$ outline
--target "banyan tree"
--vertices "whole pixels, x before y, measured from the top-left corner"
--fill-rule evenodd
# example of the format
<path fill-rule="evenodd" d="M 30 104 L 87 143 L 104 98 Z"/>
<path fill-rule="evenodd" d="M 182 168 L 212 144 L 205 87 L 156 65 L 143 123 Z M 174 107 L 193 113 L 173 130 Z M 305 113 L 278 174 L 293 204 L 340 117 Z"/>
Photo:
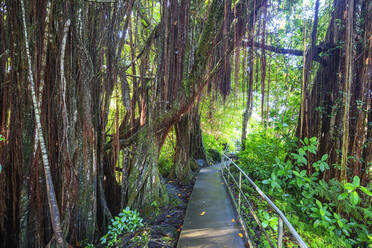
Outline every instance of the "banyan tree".
<path fill-rule="evenodd" d="M 266 67 L 265 51 L 304 56 L 304 72 L 309 71 L 318 63 L 316 76 L 313 80 L 304 74 L 301 108 L 297 132 L 299 138 L 318 136 L 319 149 L 330 155 L 330 162 L 340 165 L 340 169 L 332 169 L 324 178 L 359 176 L 366 182 L 368 166 L 372 158 L 371 103 L 372 59 L 372 2 L 368 0 L 335 0 L 326 38 L 320 45 L 316 43 L 316 17 L 314 23 L 312 42 L 306 51 L 299 51 L 271 46 L 265 41 L 268 0 L 66 0 L 0 0 L 0 134 L 6 139 L 0 143 L 0 247 L 36 247 L 76 245 L 83 240 L 92 242 L 105 232 L 109 220 L 126 206 L 139 210 L 144 215 L 151 212 L 154 201 L 161 205 L 167 205 L 168 196 L 158 168 L 159 153 L 169 133 L 174 130 L 176 137 L 174 164 L 171 174 L 181 185 L 190 182 L 194 159 L 205 158 L 201 135 L 199 105 L 204 93 L 217 92 L 225 99 L 230 92 L 231 80 L 239 80 L 239 67 L 232 68 L 231 64 L 239 64 L 240 48 L 246 49 L 244 53 L 249 59 L 250 74 L 247 81 L 248 99 L 243 124 L 243 144 L 245 138 L 244 130 L 252 110 L 253 72 L 258 63 L 253 63 L 254 52 L 261 49 L 260 66 Z M 263 112 L 265 101 L 265 70 L 261 70 L 261 97 L 262 119 L 266 118 Z M 262 25 L 256 33 L 256 24 L 262 19 Z M 260 42 L 254 42 L 256 35 L 262 35 Z"/>
<path fill-rule="evenodd" d="M 166 205 L 168 198 L 160 177 L 157 164 L 160 150 L 168 133 L 175 126 L 177 141 L 177 149 L 173 174 L 182 184 L 191 179 L 189 158 L 203 156 L 198 108 L 202 90 L 216 78 L 216 87 L 228 92 L 230 55 L 236 44 L 234 40 L 242 38 L 263 1 L 240 1 L 233 4 L 229 1 L 219 0 L 203 2 L 182 0 L 178 1 L 58 1 L 0 0 L 0 82 L 1 108 L 0 112 L 1 134 L 6 140 L 1 142 L 0 205 L 0 245 L 7 247 L 43 247 L 47 245 L 64 246 L 85 240 L 92 241 L 105 231 L 108 220 L 125 206 L 136 208 L 146 215 L 150 210 L 153 201 Z"/>

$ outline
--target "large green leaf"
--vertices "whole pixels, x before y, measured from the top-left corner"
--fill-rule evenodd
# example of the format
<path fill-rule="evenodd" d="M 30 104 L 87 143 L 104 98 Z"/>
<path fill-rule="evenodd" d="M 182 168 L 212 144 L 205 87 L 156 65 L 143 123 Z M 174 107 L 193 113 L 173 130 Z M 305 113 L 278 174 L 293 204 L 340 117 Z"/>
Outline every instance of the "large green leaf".
<path fill-rule="evenodd" d="M 370 191 L 366 188 L 362 186 L 360 186 L 360 190 L 369 196 L 372 196 L 372 192 Z M 1 173 L 1 169 L 0 171 Z"/>
<path fill-rule="evenodd" d="M 340 200 L 343 200 L 347 198 L 348 194 L 349 193 L 345 192 L 343 193 L 337 196 L 339 197 L 336 199 Z"/>
<path fill-rule="evenodd" d="M 354 176 L 353 181 L 353 183 L 352 184 L 357 187 L 358 186 L 360 186 L 360 178 L 358 176 Z"/>
<path fill-rule="evenodd" d="M 359 201 L 359 196 L 357 192 L 355 191 L 353 191 L 350 196 L 350 201 L 353 205 L 357 205 Z"/>
<path fill-rule="evenodd" d="M 344 186 L 344 187 L 346 190 L 351 191 L 355 190 L 355 186 L 354 185 L 350 183 L 346 183 Z"/>

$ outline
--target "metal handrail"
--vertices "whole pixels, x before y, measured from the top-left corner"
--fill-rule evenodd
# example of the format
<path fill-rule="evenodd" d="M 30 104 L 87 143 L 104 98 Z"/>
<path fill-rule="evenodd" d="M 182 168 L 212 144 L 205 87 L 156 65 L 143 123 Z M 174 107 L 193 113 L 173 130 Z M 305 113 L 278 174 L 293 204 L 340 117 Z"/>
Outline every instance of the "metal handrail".
<path fill-rule="evenodd" d="M 228 169 L 228 175 L 232 177 L 234 184 L 239 187 L 238 207 L 238 211 L 240 215 L 241 201 L 241 194 L 243 194 L 243 199 L 247 200 L 241 189 L 241 181 L 242 183 L 241 176 L 243 175 L 251 185 L 259 194 L 270 206 L 279 217 L 278 220 L 278 239 L 277 246 L 278 248 L 282 247 L 283 233 L 283 222 L 287 227 L 289 231 L 295 239 L 301 248 L 308 248 L 308 247 L 301 237 L 282 212 L 270 199 L 270 198 L 263 193 L 263 192 L 248 176 L 233 160 L 223 153 L 222 154 L 222 163 L 221 172 L 223 172 L 223 169 L 227 167 Z M 231 163 L 239 172 L 239 182 L 238 184 L 230 171 L 230 167 Z M 260 227 L 262 226 L 261 223 L 257 222 L 256 215 L 254 218 Z M 255 216 L 253 209 L 250 209 L 251 214 Z M 268 240 L 271 246 L 273 246 L 272 240 Z M 250 203 L 248 202 L 248 203 L 250 207 Z M 266 234 L 266 238 L 268 238 Z M 224 177 L 223 173 L 222 174 Z"/>

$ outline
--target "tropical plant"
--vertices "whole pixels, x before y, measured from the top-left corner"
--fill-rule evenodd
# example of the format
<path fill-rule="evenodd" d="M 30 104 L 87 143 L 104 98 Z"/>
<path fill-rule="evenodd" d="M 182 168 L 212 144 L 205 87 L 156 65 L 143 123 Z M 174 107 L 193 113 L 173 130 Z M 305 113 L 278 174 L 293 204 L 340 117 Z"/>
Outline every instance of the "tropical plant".
<path fill-rule="evenodd" d="M 108 232 L 102 237 L 100 239 L 101 244 L 107 245 L 107 247 L 111 247 L 119 243 L 120 241 L 120 236 L 126 233 L 133 232 L 134 232 L 138 229 L 144 226 L 143 221 L 143 220 L 139 215 L 137 211 L 133 211 L 128 207 L 126 207 L 120 214 L 113 219 L 112 218 L 111 223 L 108 228 Z"/>

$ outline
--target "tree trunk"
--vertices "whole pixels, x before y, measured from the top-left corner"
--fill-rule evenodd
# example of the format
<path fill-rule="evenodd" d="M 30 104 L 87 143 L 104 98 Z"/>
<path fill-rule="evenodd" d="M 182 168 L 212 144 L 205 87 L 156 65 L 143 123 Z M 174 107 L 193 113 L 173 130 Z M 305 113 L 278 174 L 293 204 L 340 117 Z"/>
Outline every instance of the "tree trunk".
<path fill-rule="evenodd" d="M 127 185 L 128 190 L 127 193 L 127 205 L 131 207 L 139 210 L 146 215 L 152 211 L 151 203 L 155 201 L 159 204 L 164 205 L 168 203 L 168 197 L 164 186 L 161 182 L 157 164 L 158 161 L 159 151 L 158 145 L 160 141 L 159 138 L 154 137 L 153 133 L 148 128 L 144 128 L 140 134 L 135 144 L 135 148 L 133 156 L 131 160 L 130 168 L 128 168 Z"/>
<path fill-rule="evenodd" d="M 48 203 L 51 216 L 51 220 L 56 240 L 59 247 L 64 247 L 64 240 L 61 227 L 60 216 L 55 192 L 49 163 L 48 154 L 46 148 L 45 141 L 40 119 L 40 102 L 37 101 L 35 86 L 34 81 L 30 54 L 29 49 L 28 36 L 25 13 L 25 9 L 23 0 L 21 0 L 21 4 L 23 24 L 25 41 L 26 49 L 26 53 L 28 64 L 28 76 L 30 81 L 31 87 L 32 100 L 33 104 L 37 130 L 41 149 L 42 154 L 42 158 L 44 167 L 45 179 L 47 187 Z"/>
<path fill-rule="evenodd" d="M 176 143 L 174 163 L 172 170 L 171 176 L 177 179 L 178 182 L 182 185 L 187 185 L 191 181 L 192 177 L 190 163 L 191 163 L 190 148 L 190 118 L 189 114 L 185 114 L 181 118 L 179 122 L 175 124 L 176 139 Z"/>
<path fill-rule="evenodd" d="M 245 110 L 243 114 L 242 129 L 242 135 L 241 140 L 242 150 L 245 150 L 246 140 L 247 125 L 252 113 L 253 103 L 253 95 L 254 63 L 254 48 L 255 50 L 254 41 L 254 28 L 251 29 L 249 33 L 251 45 L 251 47 L 249 50 L 249 81 L 247 89 L 247 100 Z M 253 27 L 255 26 L 255 22 L 253 22 Z"/>
<path fill-rule="evenodd" d="M 309 95 L 309 132 L 308 137 L 318 137 L 319 142 L 317 155 L 309 160 L 310 165 L 313 161 L 319 160 L 323 154 L 327 153 L 329 156 L 327 163 L 331 165 L 343 163 L 342 172 L 332 165 L 330 170 L 323 175 L 325 179 L 338 178 L 341 176 L 342 180 L 349 180 L 354 176 L 358 176 L 362 179 L 368 167 L 368 151 L 369 144 L 363 141 L 364 136 L 368 141 L 369 127 L 359 129 L 361 126 L 366 125 L 367 121 L 362 125 L 361 120 L 365 118 L 362 111 L 354 111 L 358 108 L 351 106 L 359 101 L 368 109 L 368 94 L 363 97 L 363 92 L 370 90 L 370 83 L 368 87 L 365 80 L 370 82 L 370 78 L 367 79 L 365 73 L 370 67 L 368 56 L 369 45 L 366 38 L 360 39 L 360 37 L 370 37 L 371 23 L 369 12 L 372 8 L 371 2 L 366 0 L 354 3 L 359 5 L 351 9 L 347 10 L 346 0 L 334 1 L 334 11 L 327 32 L 325 42 L 330 49 L 327 51 L 328 55 L 324 57 L 325 63 L 321 65 L 314 79 L 313 86 Z M 355 165 L 353 160 L 346 161 L 351 154 L 357 155 L 362 153 L 355 148 L 361 141 L 364 147 L 363 158 Z M 351 15 L 345 15 L 345 13 L 349 13 L 355 16 L 362 16 L 364 22 L 352 22 L 352 19 L 347 21 L 346 17 Z M 301 137 L 299 129 L 306 130 L 306 121 L 302 122 L 298 122 L 297 136 Z M 353 51 L 354 47 L 358 47 L 358 53 L 363 55 L 358 57 L 353 56 Z M 355 169 L 351 174 L 347 174 L 347 162 L 349 167 Z M 354 97 L 351 102 L 342 93 Z M 337 48 L 335 44 L 344 43 L 345 47 Z M 351 35 L 351 33 L 356 33 L 360 30 L 364 31 L 359 35 Z M 336 24 L 337 20 L 341 20 L 341 25 Z M 339 123 L 345 123 L 348 127 L 344 127 Z M 349 101 L 351 104 L 350 108 L 347 107 Z M 352 147 L 355 143 L 354 148 L 350 149 L 346 146 Z M 346 54 L 348 54 L 349 59 L 346 59 Z M 347 34 L 345 27 L 349 29 Z M 349 66 L 351 62 L 354 66 Z M 343 155 L 339 152 L 343 150 Z M 348 119 L 350 119 L 350 127 Z"/>
<path fill-rule="evenodd" d="M 190 142 L 190 157 L 195 160 L 201 159 L 205 161 L 205 162 L 209 162 L 208 161 L 204 147 L 203 143 L 202 134 L 199 111 L 194 111 L 194 114 L 191 115 L 191 121 Z"/>

